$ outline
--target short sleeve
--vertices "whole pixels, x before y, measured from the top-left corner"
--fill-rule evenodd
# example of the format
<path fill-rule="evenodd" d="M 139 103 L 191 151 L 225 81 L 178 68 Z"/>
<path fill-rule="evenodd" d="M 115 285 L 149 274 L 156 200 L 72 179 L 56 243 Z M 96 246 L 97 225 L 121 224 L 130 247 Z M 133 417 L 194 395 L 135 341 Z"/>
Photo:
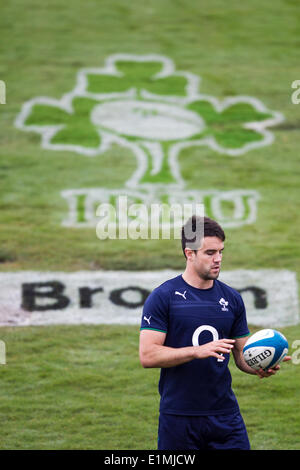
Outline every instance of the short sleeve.
<path fill-rule="evenodd" d="M 231 330 L 231 338 L 238 338 L 248 336 L 250 333 L 247 323 L 246 312 L 244 302 L 240 294 L 238 294 L 237 301 L 236 315 L 234 323 Z"/>
<path fill-rule="evenodd" d="M 147 298 L 144 305 L 142 315 L 141 326 L 141 330 L 148 329 L 167 333 L 168 329 L 169 305 L 169 295 L 162 292 L 158 289 L 155 289 Z"/>

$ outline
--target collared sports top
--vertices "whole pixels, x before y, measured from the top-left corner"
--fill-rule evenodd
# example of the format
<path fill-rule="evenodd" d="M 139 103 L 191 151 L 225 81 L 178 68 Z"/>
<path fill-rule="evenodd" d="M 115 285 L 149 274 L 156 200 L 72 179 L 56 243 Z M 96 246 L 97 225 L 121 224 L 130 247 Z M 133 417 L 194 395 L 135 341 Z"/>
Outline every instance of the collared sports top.
<path fill-rule="evenodd" d="M 165 282 L 151 292 L 145 302 L 142 315 L 141 329 L 149 329 L 166 333 L 164 345 L 173 348 L 202 345 L 208 342 L 224 338 L 232 339 L 249 335 L 244 304 L 242 297 L 237 291 L 219 280 L 214 280 L 213 287 L 206 289 L 196 288 L 190 285 L 180 275 Z M 173 367 L 161 369 L 159 384 L 160 402 L 160 411 L 164 413 L 183 415 L 207 415 L 228 414 L 239 409 L 237 401 L 231 386 L 231 376 L 228 366 L 230 354 L 224 354 L 224 361 L 213 357 L 198 359 Z"/>

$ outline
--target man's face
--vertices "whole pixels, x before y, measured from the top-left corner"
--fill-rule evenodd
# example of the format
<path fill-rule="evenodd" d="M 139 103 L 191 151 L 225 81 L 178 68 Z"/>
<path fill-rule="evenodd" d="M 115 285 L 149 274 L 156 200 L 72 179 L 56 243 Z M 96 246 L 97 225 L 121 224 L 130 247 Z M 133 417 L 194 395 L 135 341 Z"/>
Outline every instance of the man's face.
<path fill-rule="evenodd" d="M 213 280 L 218 278 L 220 271 L 222 258 L 222 254 L 224 247 L 224 242 L 217 237 L 203 237 L 201 248 L 198 249 L 196 253 L 190 250 L 187 254 L 188 258 L 192 263 L 194 269 L 197 274 L 201 279 L 206 280 Z"/>

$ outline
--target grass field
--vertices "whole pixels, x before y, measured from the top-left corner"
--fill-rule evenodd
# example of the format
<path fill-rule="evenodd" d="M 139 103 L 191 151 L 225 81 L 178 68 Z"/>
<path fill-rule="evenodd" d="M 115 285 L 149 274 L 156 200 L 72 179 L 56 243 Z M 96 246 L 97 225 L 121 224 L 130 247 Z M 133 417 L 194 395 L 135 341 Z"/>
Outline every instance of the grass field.
<path fill-rule="evenodd" d="M 138 327 L 101 326 L 53 327 L 4 328 L 0 334 L 7 344 L 7 365 L 1 367 L 0 414 L 2 432 L 0 448 L 7 449 L 155 449 L 159 406 L 157 386 L 159 369 L 142 369 L 138 359 Z M 299 367 L 291 363 L 283 364 L 280 373 L 270 379 L 260 379 L 240 372 L 231 362 L 233 388 L 239 401 L 241 410 L 248 429 L 252 449 L 299 449 L 299 414 L 297 406 L 299 383 Z M 291 342 L 299 337 L 299 328 L 290 327 L 282 330 Z"/>
<path fill-rule="evenodd" d="M 114 146 L 101 155 L 90 158 L 75 152 L 44 150 L 38 134 L 19 131 L 13 124 L 24 102 L 39 95 L 57 99 L 74 88 L 78 70 L 85 67 L 102 67 L 107 57 L 115 53 L 158 54 L 171 58 L 177 69 L 187 71 L 201 78 L 201 92 L 222 99 L 229 96 L 254 96 L 269 108 L 283 113 L 285 121 L 272 130 L 275 137 L 274 144 L 234 157 L 217 153 L 207 147 L 190 147 L 180 154 L 181 170 L 187 189 L 256 190 L 260 195 L 256 223 L 226 231 L 227 241 L 223 264 L 223 270 L 272 268 L 293 270 L 300 281 L 299 244 L 300 220 L 299 183 L 300 107 L 291 103 L 291 83 L 299 78 L 299 31 L 300 9 L 297 0 L 275 0 L 270 4 L 258 1 L 214 0 L 200 2 L 172 0 L 124 3 L 120 0 L 71 0 L 67 5 L 55 0 L 45 3 L 34 0 L 14 0 L 1 6 L 0 27 L 2 32 L 0 74 L 7 87 L 6 105 L 0 105 L 0 271 L 5 272 L 24 270 L 67 271 L 108 269 L 131 270 L 184 269 L 182 254 L 177 240 L 98 240 L 94 229 L 63 228 L 60 223 L 67 215 L 68 207 L 60 192 L 70 188 L 122 188 L 135 169 L 136 161 L 130 150 Z M 0 406 L 1 432 L 0 447 L 4 449 L 156 449 L 158 395 L 157 390 L 158 370 L 142 370 L 137 355 L 139 328 L 131 326 L 83 326 L 1 328 L 0 337 L 7 345 L 7 364 L 0 367 Z M 233 368 L 233 382 L 254 449 L 300 449 L 300 418 L 298 400 L 300 366 L 285 363 L 276 378 L 260 381 Z M 230 145 L 227 120 L 218 122 L 215 130 L 224 145 Z M 291 343 L 300 337 L 300 325 L 281 329 Z M 71 136 L 78 136 L 76 125 Z M 67 140 L 70 134 L 61 137 Z"/>

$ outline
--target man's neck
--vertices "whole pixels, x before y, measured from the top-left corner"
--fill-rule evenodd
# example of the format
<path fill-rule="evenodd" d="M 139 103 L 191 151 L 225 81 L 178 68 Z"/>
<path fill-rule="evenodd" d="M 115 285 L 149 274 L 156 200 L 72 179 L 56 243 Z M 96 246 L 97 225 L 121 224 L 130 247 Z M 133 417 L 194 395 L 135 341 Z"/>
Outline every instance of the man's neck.
<path fill-rule="evenodd" d="M 212 287 L 213 287 L 214 281 L 215 280 L 210 280 L 203 279 L 197 274 L 193 272 L 189 272 L 189 271 L 187 268 L 182 275 L 183 280 L 193 287 L 200 289 L 208 289 Z"/>

